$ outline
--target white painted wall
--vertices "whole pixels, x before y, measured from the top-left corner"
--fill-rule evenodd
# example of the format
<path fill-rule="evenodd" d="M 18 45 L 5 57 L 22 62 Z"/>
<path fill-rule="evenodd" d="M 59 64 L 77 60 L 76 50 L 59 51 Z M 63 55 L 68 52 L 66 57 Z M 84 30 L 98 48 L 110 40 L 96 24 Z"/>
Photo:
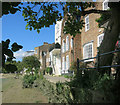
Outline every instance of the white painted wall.
<path fill-rule="evenodd" d="M 53 49 L 50 53 L 51 62 L 51 66 L 49 67 L 52 67 L 53 71 L 53 74 L 56 75 L 61 75 L 61 60 L 60 56 L 55 56 L 56 58 L 56 63 L 54 62 L 54 58 Z M 56 50 L 55 48 L 54 50 Z M 59 52 L 60 52 L 60 51 L 59 50 Z"/>
<path fill-rule="evenodd" d="M 55 43 L 59 43 L 61 46 L 61 35 L 62 23 L 62 19 L 61 21 L 57 21 L 55 27 Z"/>

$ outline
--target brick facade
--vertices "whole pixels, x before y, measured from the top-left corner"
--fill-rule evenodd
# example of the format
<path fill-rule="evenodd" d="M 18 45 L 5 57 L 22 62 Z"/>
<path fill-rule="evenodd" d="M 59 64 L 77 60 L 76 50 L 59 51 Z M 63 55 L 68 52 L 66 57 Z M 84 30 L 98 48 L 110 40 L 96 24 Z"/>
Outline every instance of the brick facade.
<path fill-rule="evenodd" d="M 86 45 L 88 43 L 92 43 L 93 47 L 93 52 L 92 57 L 95 57 L 97 53 L 98 41 L 98 36 L 102 34 L 104 31 L 104 29 L 103 28 L 99 28 L 98 25 L 98 24 L 95 20 L 100 17 L 100 14 L 91 13 L 90 15 L 89 13 L 89 30 L 85 31 L 85 27 L 83 27 L 82 31 L 81 29 L 81 34 L 77 34 L 74 38 L 68 34 L 64 34 L 63 31 L 65 19 L 64 19 L 62 24 L 61 39 L 61 45 L 63 48 L 63 39 L 66 44 L 66 38 L 68 35 L 69 39 L 69 50 L 64 52 L 63 54 L 62 49 L 61 50 L 61 66 L 63 62 L 63 56 L 65 60 L 66 64 L 67 63 L 66 61 L 66 56 L 69 55 L 69 65 L 70 63 L 69 67 L 70 67 L 72 62 L 75 61 L 76 63 L 77 59 L 77 58 L 82 59 L 84 59 L 83 54 L 84 50 L 83 52 L 84 45 Z M 102 5 L 103 5 L 102 2 L 96 2 L 95 5 L 95 9 L 99 9 L 99 10 L 103 8 Z M 73 38 L 74 42 L 73 48 L 71 48 L 71 38 Z M 87 15 L 81 18 L 84 19 L 84 23 L 85 22 L 85 18 Z M 92 8 L 87 8 L 90 9 Z M 63 70 L 63 67 L 62 68 Z"/>
<path fill-rule="evenodd" d="M 83 48 L 85 44 L 92 42 L 93 44 L 93 57 L 95 57 L 97 53 L 98 41 L 98 36 L 104 32 L 104 29 L 103 28 L 99 28 L 98 25 L 98 24 L 95 20 L 100 17 L 100 14 L 91 13 L 90 15 L 89 13 L 89 27 L 90 27 L 88 31 L 85 32 L 85 28 L 84 26 L 81 32 L 81 48 L 82 60 L 83 58 Z M 102 4 L 103 3 L 99 2 L 95 4 L 95 9 L 100 9 L 98 10 L 102 9 Z M 87 15 L 84 17 L 83 16 L 84 20 L 85 22 L 85 18 Z"/>
<path fill-rule="evenodd" d="M 50 49 L 50 47 L 52 46 L 52 44 L 48 44 L 47 42 L 44 42 L 44 44 L 42 46 L 39 46 L 39 47 L 35 47 L 35 55 L 39 60 L 41 64 L 41 66 L 40 69 L 44 69 L 49 66 L 49 62 L 48 61 L 49 61 L 49 49 Z M 54 43 L 53 44 L 54 44 Z"/>
<path fill-rule="evenodd" d="M 81 36 L 78 34 L 74 37 L 69 34 L 64 34 L 64 31 L 63 33 L 65 18 L 62 23 L 61 39 L 61 59 L 62 71 L 63 69 L 63 64 L 64 66 L 63 61 L 63 56 L 66 64 L 65 64 L 67 67 L 67 63 L 68 63 L 66 59 L 67 56 L 69 56 L 69 68 L 71 66 L 72 62 L 76 61 L 78 57 L 80 60 L 81 56 L 80 54 L 81 50 L 81 46 L 80 48 L 81 44 Z M 66 46 L 67 40 L 66 42 L 67 38 L 67 36 L 69 41 L 67 42 L 69 42 L 68 47 L 69 45 L 69 49 L 67 51 L 63 52 L 63 47 L 64 47 L 63 43 L 63 39 Z M 73 40 L 73 46 L 70 45 L 72 44 L 71 40 Z M 66 72 L 67 74 L 67 70 L 66 68 Z M 64 74 L 64 71 L 63 72 Z"/>

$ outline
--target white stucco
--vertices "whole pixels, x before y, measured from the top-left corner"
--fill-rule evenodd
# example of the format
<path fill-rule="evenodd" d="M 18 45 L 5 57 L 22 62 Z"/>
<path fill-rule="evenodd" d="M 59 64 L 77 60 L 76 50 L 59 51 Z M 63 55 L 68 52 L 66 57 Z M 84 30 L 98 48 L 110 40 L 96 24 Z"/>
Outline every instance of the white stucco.
<path fill-rule="evenodd" d="M 62 19 L 61 21 L 57 21 L 55 27 L 55 43 L 59 43 L 61 46 L 61 33 L 62 23 Z"/>
<path fill-rule="evenodd" d="M 56 75 L 61 75 L 61 62 L 60 53 L 60 49 L 53 49 L 50 53 L 51 64 L 50 67 L 52 67 L 53 71 L 53 74 Z"/>

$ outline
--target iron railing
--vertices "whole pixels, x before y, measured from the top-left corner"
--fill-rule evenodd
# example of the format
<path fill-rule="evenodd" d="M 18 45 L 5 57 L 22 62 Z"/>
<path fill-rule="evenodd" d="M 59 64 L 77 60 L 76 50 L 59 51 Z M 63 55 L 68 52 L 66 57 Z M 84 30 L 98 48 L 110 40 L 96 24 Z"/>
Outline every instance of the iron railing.
<path fill-rule="evenodd" d="M 85 59 L 79 60 L 77 57 L 77 70 L 84 69 L 97 69 L 98 70 L 102 68 L 107 68 L 116 67 L 120 67 L 120 65 L 115 65 L 103 66 L 99 66 L 100 58 L 102 56 L 108 55 L 111 54 L 118 52 L 120 52 L 120 48 L 119 50 L 115 50 L 113 51 L 100 54 L 98 48 L 97 49 L 97 56 L 95 57 L 93 57 Z M 79 66 L 79 63 L 82 62 L 92 59 L 97 59 L 96 62 L 97 66 L 96 64 L 96 67 L 80 68 Z"/>

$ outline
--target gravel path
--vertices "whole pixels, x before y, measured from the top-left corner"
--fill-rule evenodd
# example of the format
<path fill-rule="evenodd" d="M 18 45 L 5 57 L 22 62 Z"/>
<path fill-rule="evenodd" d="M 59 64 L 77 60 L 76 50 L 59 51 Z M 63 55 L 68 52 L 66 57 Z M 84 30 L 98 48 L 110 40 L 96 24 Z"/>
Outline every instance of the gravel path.
<path fill-rule="evenodd" d="M 71 80 L 64 77 L 53 76 L 45 75 L 44 76 L 45 78 L 49 81 L 55 83 L 60 82 L 64 82 L 68 81 L 69 82 Z"/>

